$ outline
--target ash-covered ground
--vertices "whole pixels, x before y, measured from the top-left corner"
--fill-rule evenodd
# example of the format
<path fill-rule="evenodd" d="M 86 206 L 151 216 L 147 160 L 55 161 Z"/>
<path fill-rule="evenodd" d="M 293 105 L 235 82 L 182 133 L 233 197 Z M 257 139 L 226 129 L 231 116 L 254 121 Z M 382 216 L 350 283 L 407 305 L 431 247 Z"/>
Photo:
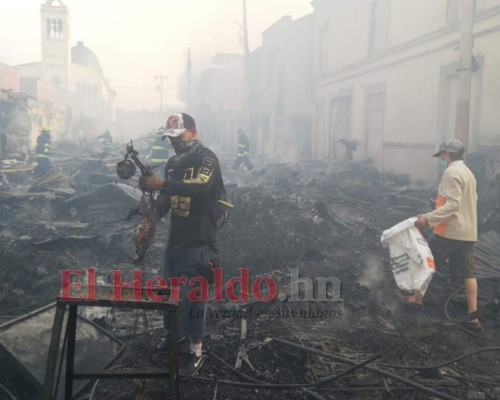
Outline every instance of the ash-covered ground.
<path fill-rule="evenodd" d="M 463 329 L 458 321 L 466 314 L 464 295 L 459 281 L 452 279 L 446 268 L 436 271 L 421 308 L 410 307 L 399 300 L 390 267 L 388 250 L 380 244 L 380 232 L 405 219 L 431 209 L 428 201 L 433 195 L 434 185 L 379 173 L 370 162 L 348 163 L 270 164 L 258 159 L 254 172 L 229 173 L 230 160 L 221 162 L 230 201 L 234 204 L 229 220 L 217 236 L 225 282 L 240 275 L 240 268 L 249 268 L 251 280 L 270 276 L 284 295 L 270 302 L 213 302 L 208 304 L 206 362 L 195 378 L 182 378 L 179 390 L 183 399 L 349 399 L 500 398 L 500 344 L 498 258 L 499 240 L 497 204 L 489 200 L 495 184 L 486 185 L 480 206 L 481 234 L 478 249 L 480 319 L 485 329 L 483 335 Z M 61 290 L 61 270 L 96 268 L 99 283 L 110 283 L 112 269 L 135 270 L 133 237 L 140 218 L 124 221 L 129 209 L 137 204 L 142 194 L 137 187 L 137 177 L 123 182 L 99 160 L 83 157 L 59 160 L 59 170 L 38 181 L 25 177 L 11 178 L 10 186 L 0 191 L 0 317 L 3 323 L 53 302 Z M 126 348 L 110 367 L 116 369 L 147 367 L 166 368 L 168 354 L 162 320 L 159 312 L 88 308 L 81 313 L 126 343 Z M 82 399 L 168 399 L 168 383 L 165 379 L 93 382 L 78 396 Z M 341 302 L 336 298 L 335 287 L 329 286 L 323 301 L 304 301 L 309 297 L 318 299 L 317 286 L 309 294 L 305 284 L 299 285 L 299 302 L 289 298 L 294 278 L 337 278 L 341 285 Z M 168 219 L 159 223 L 154 245 L 146 252 L 145 271 L 152 275 L 160 275 L 168 233 Z M 2 382 L 20 399 L 28 399 L 21 378 L 11 376 Z M 366 368 L 355 368 L 340 377 L 334 376 L 378 355 Z M 237 353 L 243 347 L 248 357 L 235 369 Z M 245 341 L 241 339 L 243 316 L 248 324 Z M 309 349 L 319 350 L 335 357 L 310 353 Z M 281 339 L 303 346 L 299 348 L 277 341 Z"/>

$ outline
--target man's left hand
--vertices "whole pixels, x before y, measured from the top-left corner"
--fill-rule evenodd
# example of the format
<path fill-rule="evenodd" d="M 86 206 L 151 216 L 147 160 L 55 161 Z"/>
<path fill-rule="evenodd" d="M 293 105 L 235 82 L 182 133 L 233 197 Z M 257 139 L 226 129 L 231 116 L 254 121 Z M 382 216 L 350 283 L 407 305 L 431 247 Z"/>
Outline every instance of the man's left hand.
<path fill-rule="evenodd" d="M 165 182 L 165 181 L 156 175 L 152 174 L 153 175 L 143 176 L 139 178 L 139 186 L 141 190 L 145 191 L 149 191 L 158 190 L 162 188 Z"/>
<path fill-rule="evenodd" d="M 427 218 L 423 215 L 418 215 L 417 217 L 417 221 L 415 222 L 415 226 L 418 228 L 423 228 L 427 226 L 428 224 Z"/>

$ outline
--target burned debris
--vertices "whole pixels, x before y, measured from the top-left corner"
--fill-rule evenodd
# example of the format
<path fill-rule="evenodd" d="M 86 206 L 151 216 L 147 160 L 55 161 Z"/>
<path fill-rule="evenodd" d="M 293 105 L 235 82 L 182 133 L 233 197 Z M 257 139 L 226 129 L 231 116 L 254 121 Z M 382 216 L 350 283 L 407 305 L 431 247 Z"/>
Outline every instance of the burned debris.
<path fill-rule="evenodd" d="M 206 364 L 196 376 L 180 378 L 180 398 L 296 399 L 361 398 L 495 398 L 499 393 L 498 336 L 498 253 L 500 232 L 492 228 L 483 233 L 477 247 L 478 276 L 481 284 L 480 311 L 487 331 L 480 337 L 461 328 L 464 312 L 458 285 L 439 270 L 432 282 L 423 309 L 413 309 L 398 301 L 386 251 L 380 244 L 380 232 L 398 222 L 429 208 L 432 188 L 410 182 L 407 177 L 381 174 L 369 163 L 258 164 L 254 172 L 243 176 L 226 175 L 229 200 L 235 205 L 218 239 L 225 280 L 240 277 L 240 268 L 247 267 L 253 279 L 267 277 L 278 283 L 279 292 L 273 301 L 211 302 L 207 312 Z M 110 283 L 113 269 L 124 269 L 127 282 L 132 280 L 134 252 L 134 232 L 140 220 L 137 216 L 126 222 L 127 213 L 138 205 L 142 194 L 133 181 L 120 181 L 112 170 L 90 169 L 88 159 L 72 160 L 64 173 L 57 171 L 42 179 L 1 190 L 1 306 L 4 324 L 0 328 L 2 356 L 2 390 L 18 399 L 41 398 L 40 378 L 35 369 L 20 362 L 17 353 L 37 355 L 27 348 L 29 341 L 19 339 L 18 350 L 11 350 L 11 332 L 39 314 L 30 312 L 53 302 L 61 288 L 59 271 L 95 268 L 99 284 Z M 109 368 L 116 371 L 132 368 L 166 368 L 169 352 L 159 311 L 127 311 L 114 308 L 81 312 L 111 335 L 114 348 L 122 341 L 128 346 Z M 169 392 L 168 379 L 96 380 L 79 391 L 79 399 L 155 399 Z M 147 276 L 158 275 L 161 268 L 168 222 L 159 222 L 155 241 L 144 257 L 144 269 Z M 318 298 L 317 277 L 337 277 L 341 297 L 331 285 L 320 301 L 306 301 Z M 498 206 L 489 201 L 482 209 L 482 226 L 490 226 Z M 99 183 L 85 180 L 83 175 L 101 175 Z M 89 344 L 88 354 L 105 354 Z M 27 396 L 26 378 L 35 385 Z M 100 338 L 95 345 L 108 347 Z M 84 179 L 85 187 L 76 183 Z"/>

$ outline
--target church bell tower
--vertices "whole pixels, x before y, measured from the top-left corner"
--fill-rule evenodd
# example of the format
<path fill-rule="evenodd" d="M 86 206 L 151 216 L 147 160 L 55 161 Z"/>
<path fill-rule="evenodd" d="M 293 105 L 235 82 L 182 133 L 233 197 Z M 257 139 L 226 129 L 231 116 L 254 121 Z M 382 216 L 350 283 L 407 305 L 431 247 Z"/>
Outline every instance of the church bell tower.
<path fill-rule="evenodd" d="M 70 17 L 68 9 L 61 0 L 47 0 L 41 7 L 41 30 L 42 52 L 42 79 L 63 89 L 68 90 L 70 75 L 71 56 L 70 41 Z"/>

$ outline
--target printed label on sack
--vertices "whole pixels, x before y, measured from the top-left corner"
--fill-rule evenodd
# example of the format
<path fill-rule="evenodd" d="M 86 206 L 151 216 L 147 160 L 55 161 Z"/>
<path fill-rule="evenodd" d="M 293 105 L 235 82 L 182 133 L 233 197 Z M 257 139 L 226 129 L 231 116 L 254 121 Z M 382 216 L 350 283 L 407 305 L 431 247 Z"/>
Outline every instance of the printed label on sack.
<path fill-rule="evenodd" d="M 396 275 L 406 271 L 409 270 L 410 257 L 409 256 L 407 252 L 396 257 L 392 257 L 390 260 L 391 269 L 392 269 L 394 275 Z"/>

